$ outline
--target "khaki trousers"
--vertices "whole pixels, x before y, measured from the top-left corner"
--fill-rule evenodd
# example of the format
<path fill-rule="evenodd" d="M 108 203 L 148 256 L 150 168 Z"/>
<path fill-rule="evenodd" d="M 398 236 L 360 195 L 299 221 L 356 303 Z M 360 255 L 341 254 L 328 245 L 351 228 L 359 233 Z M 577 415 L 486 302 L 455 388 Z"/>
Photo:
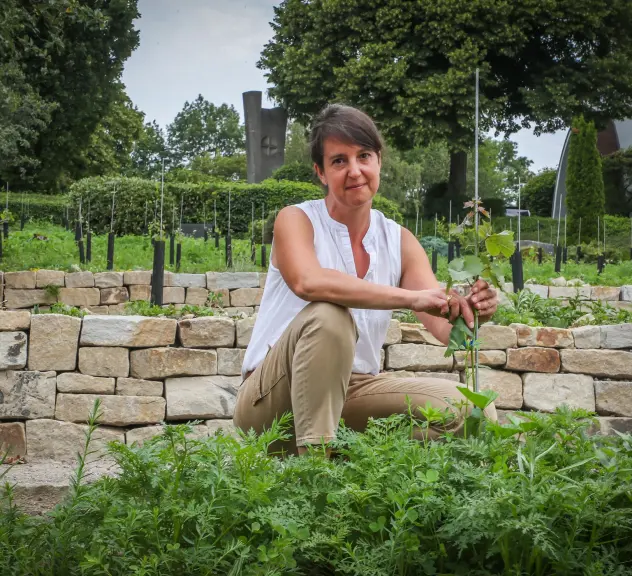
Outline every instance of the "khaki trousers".
<path fill-rule="evenodd" d="M 293 412 L 294 434 L 293 441 L 281 448 L 290 453 L 296 453 L 296 446 L 326 443 L 334 438 L 340 419 L 344 419 L 346 426 L 358 431 L 364 430 L 370 417 L 381 418 L 408 411 L 407 396 L 414 410 L 429 403 L 436 409 L 449 410 L 452 417 L 444 424 L 434 423 L 429 427 L 429 438 L 435 438 L 445 431 L 460 432 L 465 418 L 463 410 L 454 407 L 445 399 L 464 400 L 454 381 L 426 377 L 402 378 L 383 373 L 376 376 L 351 373 L 358 333 L 353 318 L 348 308 L 325 302 L 316 302 L 308 305 L 294 318 L 278 341 L 269 351 L 265 359 L 243 383 L 238 393 L 234 419 L 235 425 L 245 431 L 252 429 L 258 433 L 269 427 L 274 419 L 287 412 Z M 496 421 L 496 411 L 492 403 L 486 410 L 486 415 Z M 421 440 L 426 432 L 418 428 L 414 435 Z"/>

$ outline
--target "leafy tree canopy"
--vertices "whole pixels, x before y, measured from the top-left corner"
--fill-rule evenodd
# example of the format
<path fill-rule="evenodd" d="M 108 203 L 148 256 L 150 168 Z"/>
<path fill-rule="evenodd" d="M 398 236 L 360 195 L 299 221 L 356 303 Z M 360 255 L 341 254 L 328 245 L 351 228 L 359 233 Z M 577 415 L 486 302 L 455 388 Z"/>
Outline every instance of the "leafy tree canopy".
<path fill-rule="evenodd" d="M 556 169 L 544 169 L 528 181 L 522 190 L 522 201 L 524 208 L 530 210 L 531 214 L 539 216 L 548 217 L 552 216 L 552 207 L 556 181 L 557 173 Z"/>
<path fill-rule="evenodd" d="M 129 174 L 143 178 L 156 179 L 160 177 L 162 166 L 162 159 L 168 157 L 168 153 L 164 131 L 155 120 L 153 122 L 144 124 L 142 129 L 131 153 L 131 166 Z"/>
<path fill-rule="evenodd" d="M 211 157 L 209 153 L 205 153 L 193 159 L 190 165 L 191 170 L 199 172 L 222 180 L 231 181 L 245 181 L 247 178 L 247 168 L 246 155 L 242 153 L 231 156 L 221 156 Z"/>

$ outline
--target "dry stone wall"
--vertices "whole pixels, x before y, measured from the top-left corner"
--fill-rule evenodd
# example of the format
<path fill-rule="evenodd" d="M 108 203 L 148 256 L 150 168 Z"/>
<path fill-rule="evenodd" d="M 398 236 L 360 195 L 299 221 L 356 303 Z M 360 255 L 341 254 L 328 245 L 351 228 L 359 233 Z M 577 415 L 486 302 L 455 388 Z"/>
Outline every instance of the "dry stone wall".
<path fill-rule="evenodd" d="M 96 398 L 101 399 L 101 426 L 95 447 L 100 451 L 107 441 L 140 442 L 160 432 L 160 424 L 201 420 L 194 435 L 205 436 L 220 428 L 233 431 L 232 420 L 237 391 L 241 383 L 241 367 L 256 316 L 238 319 L 211 317 L 179 320 L 153 317 L 96 315 L 79 318 L 52 314 L 30 314 L 27 310 L 0 311 L 0 446 L 3 451 L 40 458 L 73 459 L 82 446 L 87 418 Z M 632 430 L 632 324 L 571 329 L 533 328 L 523 325 L 502 326 L 486 325 L 480 329 L 480 387 L 498 392 L 497 406 L 500 411 L 526 409 L 550 411 L 563 404 L 598 412 L 603 432 Z M 421 325 L 391 322 L 382 356 L 383 369 L 398 377 L 437 377 L 463 382 L 465 360 L 461 352 L 445 359 L 445 348 Z M 231 283 L 214 274 L 212 281 L 221 288 L 253 282 L 243 275 Z M 196 279 L 182 279 L 191 285 Z M 87 282 L 85 275 L 77 281 Z"/>

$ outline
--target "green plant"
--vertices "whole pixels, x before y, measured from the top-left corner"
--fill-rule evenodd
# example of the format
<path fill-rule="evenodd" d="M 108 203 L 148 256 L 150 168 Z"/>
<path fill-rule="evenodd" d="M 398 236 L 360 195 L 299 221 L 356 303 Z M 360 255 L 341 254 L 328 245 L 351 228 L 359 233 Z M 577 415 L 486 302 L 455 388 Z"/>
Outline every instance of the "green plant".
<path fill-rule="evenodd" d="M 309 163 L 296 161 L 285 165 L 284 165 L 273 172 L 272 178 L 276 180 L 285 180 L 301 182 L 317 183 L 317 179 L 315 175 L 313 167 Z"/>
<path fill-rule="evenodd" d="M 15 219 L 13 214 L 10 210 L 4 209 L 0 214 L 0 221 L 5 222 L 11 223 L 15 221 Z"/>
<path fill-rule="evenodd" d="M 55 298 L 56 301 L 59 297 L 61 289 L 61 286 L 57 285 L 51 285 L 53 284 L 49 285 L 47 285 L 44 289 L 46 294 L 54 298 Z"/>

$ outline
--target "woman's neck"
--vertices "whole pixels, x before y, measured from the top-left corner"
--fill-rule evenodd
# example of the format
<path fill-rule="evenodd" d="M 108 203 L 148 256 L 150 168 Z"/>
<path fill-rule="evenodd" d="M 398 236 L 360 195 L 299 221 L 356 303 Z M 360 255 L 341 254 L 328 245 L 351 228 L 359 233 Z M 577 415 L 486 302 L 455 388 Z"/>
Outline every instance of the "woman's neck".
<path fill-rule="evenodd" d="M 361 243 L 369 228 L 371 219 L 371 203 L 352 209 L 340 204 L 331 195 L 325 196 L 325 204 L 329 214 L 336 221 L 346 225 L 347 227 L 352 245 Z"/>

